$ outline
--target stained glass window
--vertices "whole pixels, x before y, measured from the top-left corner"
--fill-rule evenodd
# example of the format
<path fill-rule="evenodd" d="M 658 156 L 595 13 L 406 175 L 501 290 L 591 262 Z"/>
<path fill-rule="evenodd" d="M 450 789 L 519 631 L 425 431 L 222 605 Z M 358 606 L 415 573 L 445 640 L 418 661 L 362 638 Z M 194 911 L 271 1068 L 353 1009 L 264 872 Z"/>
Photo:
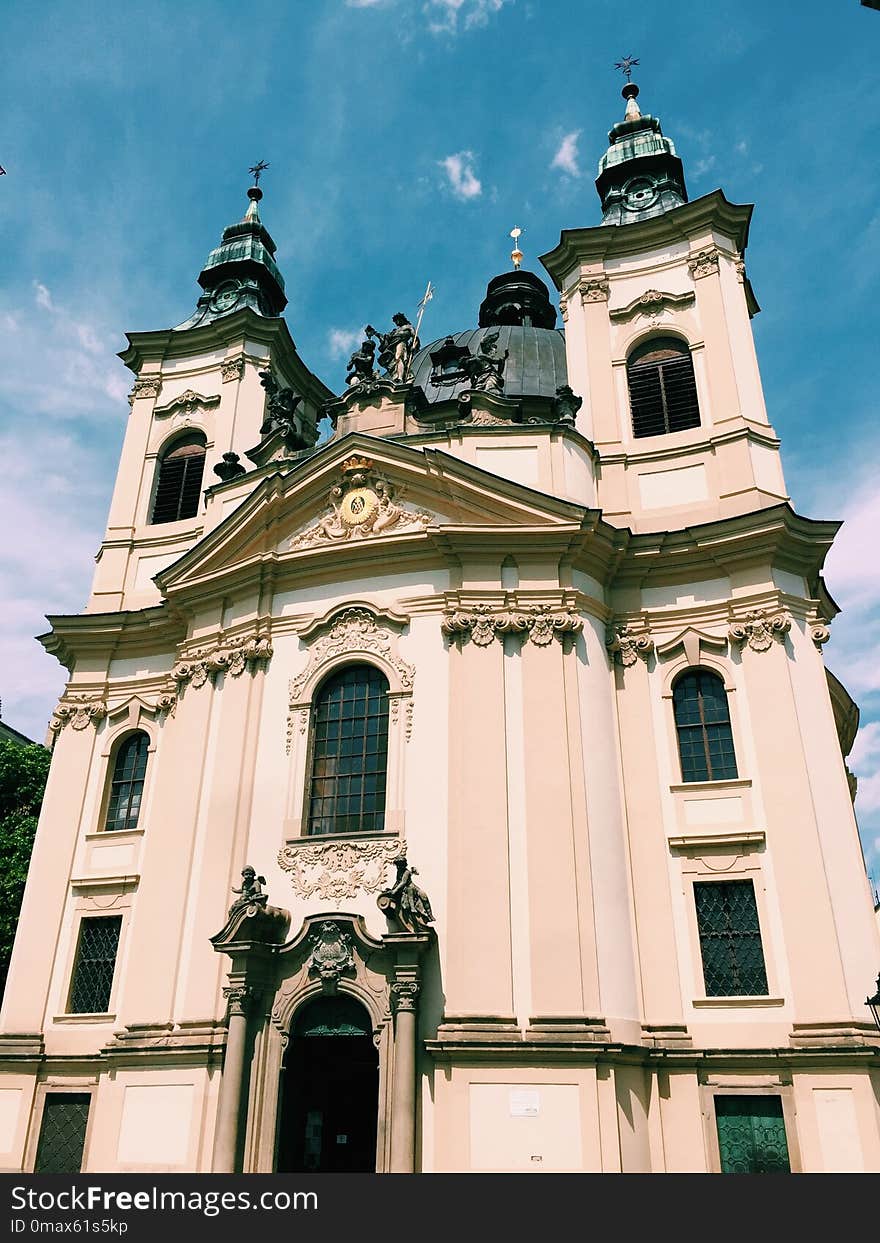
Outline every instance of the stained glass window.
<path fill-rule="evenodd" d="M 47 1093 L 45 1099 L 35 1163 L 34 1172 L 54 1174 L 80 1172 L 91 1097 L 89 1093 Z"/>
<path fill-rule="evenodd" d="M 738 881 L 694 883 L 694 891 L 706 996 L 732 996 L 767 995 L 768 987 L 753 882 L 747 879 Z"/>
<path fill-rule="evenodd" d="M 790 1173 L 790 1162 L 783 1114 L 782 1099 L 778 1096 L 714 1096 L 722 1173 Z"/>
<path fill-rule="evenodd" d="M 137 827 L 146 772 L 149 742 L 147 734 L 141 731 L 126 738 L 117 750 L 109 794 L 105 830 L 133 829 Z"/>
<path fill-rule="evenodd" d="M 678 678 L 673 689 L 673 702 L 683 782 L 736 779 L 738 775 L 726 691 L 722 680 L 717 674 L 704 670 L 692 670 Z"/>
<path fill-rule="evenodd" d="M 388 739 L 388 683 L 381 671 L 370 665 L 349 665 L 330 677 L 321 687 L 314 704 L 313 717 L 312 770 L 309 797 L 308 833 L 314 835 L 365 831 L 379 832 L 384 829 Z"/>
<path fill-rule="evenodd" d="M 71 990 L 69 1013 L 106 1013 L 109 1005 L 122 920 L 121 916 L 82 918 L 80 925 L 79 940 Z"/>

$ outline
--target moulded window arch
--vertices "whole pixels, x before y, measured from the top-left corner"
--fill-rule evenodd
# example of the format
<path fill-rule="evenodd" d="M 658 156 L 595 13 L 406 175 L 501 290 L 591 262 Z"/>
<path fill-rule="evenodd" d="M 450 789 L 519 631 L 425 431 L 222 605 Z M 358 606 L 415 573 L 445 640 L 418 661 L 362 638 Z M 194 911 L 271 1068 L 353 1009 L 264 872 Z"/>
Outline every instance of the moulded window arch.
<path fill-rule="evenodd" d="M 206 452 L 206 439 L 201 433 L 194 433 L 175 441 L 162 452 L 159 462 L 150 523 L 156 524 L 176 521 L 195 517 L 198 511 Z"/>
<path fill-rule="evenodd" d="M 103 824 L 104 831 L 114 831 L 137 828 L 141 810 L 151 739 L 142 729 L 125 736 L 116 747 L 106 801 L 106 811 Z"/>
<path fill-rule="evenodd" d="M 312 704 L 312 730 L 306 832 L 310 835 L 357 832 L 380 832 L 384 830 L 388 760 L 389 682 L 384 673 L 371 663 L 351 663 L 334 670 L 316 689 Z"/>
<path fill-rule="evenodd" d="M 628 356 L 627 369 L 633 436 L 639 438 L 660 435 L 698 427 L 701 422 L 692 355 L 686 342 L 675 336 L 652 337 L 638 345 Z"/>
<path fill-rule="evenodd" d="M 694 668 L 683 672 L 673 683 L 673 707 L 683 782 L 695 782 L 736 779 L 738 774 L 727 695 L 723 679 L 716 673 L 704 668 Z"/>

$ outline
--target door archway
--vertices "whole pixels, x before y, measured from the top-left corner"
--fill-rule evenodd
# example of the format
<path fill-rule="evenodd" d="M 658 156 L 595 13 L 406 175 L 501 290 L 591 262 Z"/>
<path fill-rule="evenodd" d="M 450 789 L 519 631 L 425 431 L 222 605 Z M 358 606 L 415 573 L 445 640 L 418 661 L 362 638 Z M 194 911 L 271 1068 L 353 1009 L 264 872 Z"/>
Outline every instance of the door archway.
<path fill-rule="evenodd" d="M 370 1016 L 364 1006 L 350 995 L 342 993 L 333 996 L 321 995 L 307 1002 L 295 1014 L 282 1078 L 276 1168 L 278 1172 L 375 1172 L 376 1166 L 379 1074 L 379 1056 L 373 1040 Z"/>

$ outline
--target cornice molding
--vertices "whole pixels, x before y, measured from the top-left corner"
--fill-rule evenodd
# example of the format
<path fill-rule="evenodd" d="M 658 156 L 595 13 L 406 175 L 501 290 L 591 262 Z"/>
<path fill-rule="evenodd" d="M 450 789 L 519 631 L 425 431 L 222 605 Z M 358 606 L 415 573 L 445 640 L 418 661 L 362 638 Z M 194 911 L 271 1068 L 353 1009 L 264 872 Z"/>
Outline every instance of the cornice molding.
<path fill-rule="evenodd" d="M 638 315 L 653 317 L 659 316 L 666 308 L 682 308 L 695 304 L 695 295 L 691 292 L 675 294 L 653 289 L 648 289 L 625 306 L 610 311 L 610 319 L 614 322 L 624 322 Z"/>
<path fill-rule="evenodd" d="M 153 412 L 154 416 L 160 418 L 169 416 L 179 412 L 187 416 L 191 416 L 201 408 L 212 408 L 220 403 L 221 399 L 220 394 L 206 395 L 198 393 L 191 389 L 188 389 L 163 406 L 155 406 Z"/>

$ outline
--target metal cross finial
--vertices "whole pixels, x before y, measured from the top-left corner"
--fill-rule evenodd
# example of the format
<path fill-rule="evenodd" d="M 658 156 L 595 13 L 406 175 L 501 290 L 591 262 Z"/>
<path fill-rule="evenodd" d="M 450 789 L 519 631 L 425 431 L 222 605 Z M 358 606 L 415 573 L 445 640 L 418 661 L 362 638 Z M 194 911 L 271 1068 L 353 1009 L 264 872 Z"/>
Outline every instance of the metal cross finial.
<path fill-rule="evenodd" d="M 254 176 L 254 185 L 259 185 L 260 177 L 261 173 L 270 166 L 266 161 L 260 160 L 255 165 L 250 167 L 248 171 Z"/>
<path fill-rule="evenodd" d="M 630 55 L 626 55 L 620 61 L 615 64 L 614 68 L 621 71 L 626 76 L 627 82 L 631 81 L 632 71 L 632 67 L 640 63 L 638 58 L 634 58 Z"/>

